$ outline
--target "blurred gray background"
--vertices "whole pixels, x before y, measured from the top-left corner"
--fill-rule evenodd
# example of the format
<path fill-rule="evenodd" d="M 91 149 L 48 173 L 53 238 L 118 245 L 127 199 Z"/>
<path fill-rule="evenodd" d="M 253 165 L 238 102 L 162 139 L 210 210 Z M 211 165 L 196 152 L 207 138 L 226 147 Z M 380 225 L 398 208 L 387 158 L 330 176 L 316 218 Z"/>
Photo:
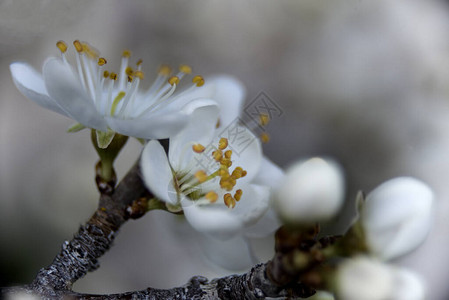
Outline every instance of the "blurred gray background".
<path fill-rule="evenodd" d="M 143 58 L 147 86 L 160 63 L 172 64 L 187 63 L 207 79 L 208 74 L 225 73 L 238 77 L 247 86 L 247 104 L 263 92 L 282 109 L 282 115 L 273 119 L 267 128 L 272 140 L 264 148 L 267 156 L 283 167 L 299 159 L 317 155 L 331 156 L 340 161 L 346 171 L 348 186 L 346 209 L 334 226 L 327 226 L 330 232 L 341 232 L 353 212 L 353 200 L 358 189 L 369 191 L 386 179 L 401 175 L 412 175 L 428 182 L 437 194 L 435 225 L 428 239 L 417 251 L 396 262 L 420 273 L 426 282 L 430 299 L 446 299 L 448 295 L 449 253 L 449 7 L 445 2 L 409 0 L 273 1 L 238 0 L 232 1 L 106 1 L 0 0 L 0 286 L 30 282 L 39 268 L 49 264 L 60 247 L 95 210 L 98 197 L 93 178 L 96 154 L 91 144 L 88 130 L 69 135 L 66 130 L 73 122 L 64 117 L 43 109 L 23 97 L 13 85 L 8 66 L 13 61 L 27 61 L 39 70 L 46 57 L 58 55 L 55 42 L 63 39 L 69 44 L 76 39 L 84 40 L 98 48 L 112 66 L 119 66 L 121 50 L 130 49 L 135 59 Z M 184 284 L 192 275 L 219 276 L 227 272 L 208 264 L 195 238 L 183 239 L 183 228 L 169 221 L 173 217 L 162 213 L 151 213 L 141 219 L 127 223 L 118 236 L 114 247 L 100 260 L 101 268 L 75 284 L 76 291 L 110 293 L 152 287 L 166 288 Z M 118 176 L 123 176 L 139 154 L 141 147 L 132 140 L 117 161 Z M 262 243 L 257 251 L 269 258 L 271 249 Z"/>

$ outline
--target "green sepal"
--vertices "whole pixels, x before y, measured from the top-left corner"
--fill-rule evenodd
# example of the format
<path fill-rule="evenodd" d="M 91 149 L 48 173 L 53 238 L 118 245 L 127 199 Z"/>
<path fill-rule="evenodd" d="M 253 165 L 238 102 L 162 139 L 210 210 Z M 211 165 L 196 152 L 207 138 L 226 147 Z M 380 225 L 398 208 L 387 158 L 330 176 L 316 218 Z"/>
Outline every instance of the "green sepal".
<path fill-rule="evenodd" d="M 110 129 L 108 127 L 108 131 L 106 132 L 96 130 L 96 134 L 97 146 L 102 149 L 106 149 L 109 146 L 113 139 L 116 133 Z"/>
<path fill-rule="evenodd" d="M 73 133 L 78 132 L 86 128 L 87 127 L 79 123 L 75 123 L 77 124 L 74 124 L 69 128 L 67 130 L 68 133 Z"/>

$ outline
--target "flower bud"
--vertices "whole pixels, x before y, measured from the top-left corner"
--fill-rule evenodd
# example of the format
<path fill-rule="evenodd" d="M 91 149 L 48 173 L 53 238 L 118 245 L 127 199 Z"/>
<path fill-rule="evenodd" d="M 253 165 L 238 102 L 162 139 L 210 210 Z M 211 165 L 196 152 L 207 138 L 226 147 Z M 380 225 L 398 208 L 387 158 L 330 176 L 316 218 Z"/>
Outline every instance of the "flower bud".
<path fill-rule="evenodd" d="M 366 201 L 362 208 L 360 220 L 362 224 L 367 246 L 370 252 L 385 260 L 391 259 L 402 255 L 412 250 L 422 243 L 426 236 L 430 228 L 432 212 L 433 193 L 427 185 L 416 179 L 408 177 L 399 177 L 385 182 L 368 194 Z"/>
<path fill-rule="evenodd" d="M 357 300 L 361 299 L 368 300 L 382 300 L 386 299 L 399 300 L 425 300 L 425 290 L 423 282 L 415 273 L 383 263 L 375 259 L 361 256 L 344 261 L 339 267 L 336 274 L 335 287 L 339 299 L 352 300 Z"/>
<path fill-rule="evenodd" d="M 292 166 L 287 172 L 284 180 L 276 190 L 274 196 L 274 204 L 281 219 L 290 224 L 302 224 L 326 220 L 334 216 L 339 210 L 343 202 L 344 188 L 344 179 L 342 170 L 334 161 L 317 158 L 313 158 L 304 162 L 300 162 Z"/>

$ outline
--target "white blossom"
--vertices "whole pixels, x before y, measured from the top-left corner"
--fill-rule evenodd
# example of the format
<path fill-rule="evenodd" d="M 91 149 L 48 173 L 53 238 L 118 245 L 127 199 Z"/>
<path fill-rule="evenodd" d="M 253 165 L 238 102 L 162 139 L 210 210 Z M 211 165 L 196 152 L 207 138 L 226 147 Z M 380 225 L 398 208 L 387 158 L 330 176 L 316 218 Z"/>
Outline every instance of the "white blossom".
<path fill-rule="evenodd" d="M 285 221 L 291 223 L 306 223 L 326 220 L 334 216 L 339 210 L 343 202 L 344 190 L 344 179 L 342 170 L 336 163 L 330 160 L 325 160 L 321 158 L 313 158 L 303 162 L 298 162 L 287 170 L 285 179 L 276 190 L 274 195 L 275 201 L 275 206 L 281 218 Z"/>
<path fill-rule="evenodd" d="M 429 231 L 431 225 L 432 213 L 433 194 L 430 188 L 424 183 L 416 179 L 408 177 L 399 177 L 390 180 L 382 184 L 367 195 L 366 200 L 362 208 L 360 219 L 363 227 L 368 248 L 372 253 L 385 260 L 391 259 L 402 255 L 414 249 L 423 242 Z"/>
<path fill-rule="evenodd" d="M 107 62 L 105 58 L 100 57 L 98 52 L 86 43 L 75 41 L 74 45 L 76 49 L 76 64 L 72 67 L 67 58 L 67 45 L 61 41 L 56 44 L 61 51 L 61 58 L 53 57 L 46 60 L 41 74 L 24 62 L 16 62 L 11 64 L 10 69 L 15 85 L 27 97 L 43 107 L 72 118 L 84 126 L 106 132 L 110 129 L 121 134 L 146 139 L 155 139 L 166 138 L 177 133 L 187 124 L 190 111 L 186 111 L 186 105 L 192 101 L 215 98 L 217 93 L 233 97 L 236 91 L 233 87 L 235 80 L 224 76 L 212 80 L 204 85 L 205 81 L 201 76 L 193 76 L 192 84 L 180 92 L 178 87 L 184 77 L 193 71 L 188 65 L 181 65 L 178 72 L 171 77 L 171 69 L 167 66 L 162 66 L 154 82 L 146 89 L 141 89 L 144 74 L 142 70 L 142 62 L 138 61 L 135 66 L 130 64 L 130 51 L 124 51 L 119 72 L 115 73 L 107 68 Z"/>

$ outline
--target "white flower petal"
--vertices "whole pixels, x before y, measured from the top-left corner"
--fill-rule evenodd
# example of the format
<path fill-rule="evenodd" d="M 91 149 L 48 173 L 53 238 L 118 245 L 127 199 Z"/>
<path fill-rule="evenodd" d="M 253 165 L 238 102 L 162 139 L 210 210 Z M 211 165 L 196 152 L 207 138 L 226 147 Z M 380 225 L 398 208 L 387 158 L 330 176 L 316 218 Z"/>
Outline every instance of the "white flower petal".
<path fill-rule="evenodd" d="M 43 74 L 47 90 L 51 98 L 52 98 L 74 119 L 85 126 L 103 131 L 107 131 L 107 125 L 105 119 L 97 111 L 92 99 L 88 96 L 86 92 L 82 87 L 78 79 L 75 75 L 70 65 L 57 58 L 50 58 L 44 63 Z"/>
<path fill-rule="evenodd" d="M 140 165 L 141 163 L 141 171 L 143 176 L 143 180 L 148 189 L 157 197 L 161 200 L 174 205 L 178 203 L 178 197 L 173 184 L 173 175 L 165 152 L 162 146 L 158 141 L 152 140 L 145 146 L 143 150 Z"/>
<path fill-rule="evenodd" d="M 19 62 L 15 62 L 10 65 L 10 69 L 12 76 L 14 82 L 16 86 L 23 95 L 35 102 L 39 105 L 43 107 L 66 116 L 68 116 L 66 112 L 57 104 L 55 100 L 49 97 L 45 85 L 44 81 L 41 75 L 33 68 L 29 65 L 25 63 Z"/>
<path fill-rule="evenodd" d="M 260 169 L 262 161 L 262 149 L 260 141 L 250 130 L 243 126 L 236 126 L 232 125 L 227 129 L 222 131 L 214 140 L 213 145 L 217 145 L 221 137 L 228 139 L 228 149 L 233 151 L 231 159 L 232 163 L 231 170 L 238 166 L 242 167 L 243 169 L 247 171 L 247 175 L 239 179 L 239 182 L 244 183 L 251 182 L 257 175 Z"/>
<path fill-rule="evenodd" d="M 426 288 L 423 281 L 419 275 L 405 269 L 399 268 L 394 268 L 395 276 L 394 283 L 395 287 L 394 291 L 394 295 L 392 295 L 392 299 L 397 300 L 426 300 Z"/>
<path fill-rule="evenodd" d="M 244 235 L 250 238 L 262 238 L 267 236 L 275 232 L 282 224 L 273 208 L 269 207 L 267 211 L 263 215 L 256 223 L 244 229 Z"/>
<path fill-rule="evenodd" d="M 284 171 L 270 160 L 267 157 L 263 156 L 260 169 L 255 178 L 251 182 L 255 184 L 263 185 L 268 186 L 274 188 L 278 187 L 283 179 L 284 179 L 285 175 Z"/>
<path fill-rule="evenodd" d="M 209 99 L 199 99 L 189 103 L 183 108 L 183 112 L 189 115 L 189 120 L 184 129 L 183 129 L 174 136 L 170 138 L 169 158 L 172 165 L 175 170 L 183 170 L 185 167 L 193 158 L 194 153 L 192 149 L 193 143 L 199 143 L 206 147 L 210 144 L 214 134 L 219 112 L 219 108 L 215 102 Z"/>
<path fill-rule="evenodd" d="M 240 236 L 238 236 L 225 240 L 220 240 L 213 236 L 203 235 L 202 239 L 200 240 L 201 246 L 206 256 L 215 264 L 225 269 L 235 271 L 241 271 L 246 270 L 257 262 L 253 257 L 250 246 L 246 240 Z"/>
<path fill-rule="evenodd" d="M 241 219 L 230 209 L 224 209 L 220 206 L 208 205 L 201 206 L 190 200 L 183 200 L 181 203 L 183 208 L 184 214 L 191 226 L 200 232 L 205 233 L 213 234 L 224 239 L 229 238 L 241 230 L 244 225 Z"/>
<path fill-rule="evenodd" d="M 269 205 L 269 187 L 252 184 L 237 184 L 233 190 L 242 189 L 243 193 L 241 199 L 236 205 L 230 212 L 240 219 L 245 226 L 249 226 L 254 224 L 257 225 L 257 221 L 267 212 Z"/>
<path fill-rule="evenodd" d="M 105 118 L 110 128 L 122 134 L 145 139 L 162 139 L 167 138 L 179 132 L 188 121 L 188 117 L 184 112 L 178 111 L 162 111 L 164 112 L 150 115 L 148 119 L 143 118 L 129 119 L 120 119 L 115 117 L 107 116 Z"/>
<path fill-rule="evenodd" d="M 216 76 L 206 80 L 216 87 L 215 88 L 213 99 L 219 104 L 220 110 L 220 128 L 225 128 L 240 116 L 243 107 L 244 99 L 246 92 L 244 87 L 241 82 L 234 78 L 229 76 L 222 75 Z"/>
<path fill-rule="evenodd" d="M 400 177 L 389 180 L 378 187 L 368 194 L 361 213 L 361 219 L 364 229 L 366 238 L 371 251 L 384 259 L 391 259 L 409 252 L 422 243 L 430 229 L 432 217 L 432 212 L 433 194 L 430 188 L 422 182 L 413 178 L 407 177 Z"/>

